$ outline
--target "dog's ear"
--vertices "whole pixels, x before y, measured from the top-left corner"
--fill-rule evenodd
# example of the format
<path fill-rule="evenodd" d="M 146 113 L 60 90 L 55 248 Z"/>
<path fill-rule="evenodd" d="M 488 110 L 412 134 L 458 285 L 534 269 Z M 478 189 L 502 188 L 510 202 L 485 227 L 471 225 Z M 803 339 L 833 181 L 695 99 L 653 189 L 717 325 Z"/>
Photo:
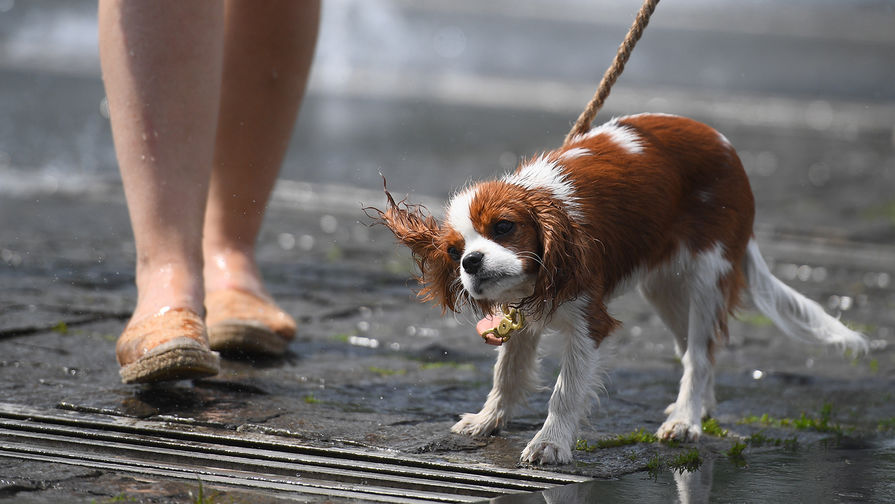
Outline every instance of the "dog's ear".
<path fill-rule="evenodd" d="M 419 295 L 424 302 L 433 301 L 442 306 L 442 310 L 457 311 L 457 303 L 462 295 L 462 286 L 459 280 L 459 269 L 446 250 L 445 232 L 435 219 L 420 205 L 409 204 L 403 201 L 396 203 L 391 194 L 386 190 L 387 202 L 385 211 L 374 208 L 364 209 L 375 212 L 375 221 L 388 227 L 399 241 L 410 249 L 420 272 L 417 279 L 422 286 Z"/>
<path fill-rule="evenodd" d="M 533 294 L 525 301 L 533 311 L 541 312 L 546 308 L 551 314 L 560 304 L 575 298 L 582 290 L 582 280 L 589 278 L 589 272 L 584 270 L 588 265 L 584 259 L 586 248 L 583 241 L 583 232 L 564 209 L 552 198 L 545 196 L 535 196 L 529 206 L 533 220 L 538 230 L 541 249 L 541 265 Z"/>

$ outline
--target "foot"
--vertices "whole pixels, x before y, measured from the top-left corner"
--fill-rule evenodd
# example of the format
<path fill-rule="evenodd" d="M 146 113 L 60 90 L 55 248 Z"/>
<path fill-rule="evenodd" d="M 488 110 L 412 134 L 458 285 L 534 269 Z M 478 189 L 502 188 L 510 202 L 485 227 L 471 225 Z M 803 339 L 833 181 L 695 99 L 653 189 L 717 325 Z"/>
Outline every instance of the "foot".
<path fill-rule="evenodd" d="M 571 444 L 562 440 L 550 439 L 545 435 L 542 428 L 529 443 L 523 451 L 521 455 L 521 462 L 534 465 L 554 465 L 570 463 L 572 459 Z"/>
<path fill-rule="evenodd" d="M 463 414 L 460 421 L 455 424 L 450 430 L 455 433 L 472 436 L 488 436 L 498 431 L 504 423 L 502 415 L 496 414 L 490 414 L 483 411 L 475 414 L 471 413 Z"/>
<path fill-rule="evenodd" d="M 702 431 L 701 423 L 697 421 L 696 422 L 670 418 L 661 425 L 656 434 L 661 441 L 677 441 L 682 442 L 695 441 L 700 438 Z"/>
<path fill-rule="evenodd" d="M 219 368 L 219 356 L 210 350 L 205 328 L 200 315 L 190 309 L 182 308 L 173 308 L 129 325 L 118 339 L 116 346 L 116 354 L 120 367 L 120 374 L 124 383 L 148 383 L 193 378 L 218 374 Z"/>

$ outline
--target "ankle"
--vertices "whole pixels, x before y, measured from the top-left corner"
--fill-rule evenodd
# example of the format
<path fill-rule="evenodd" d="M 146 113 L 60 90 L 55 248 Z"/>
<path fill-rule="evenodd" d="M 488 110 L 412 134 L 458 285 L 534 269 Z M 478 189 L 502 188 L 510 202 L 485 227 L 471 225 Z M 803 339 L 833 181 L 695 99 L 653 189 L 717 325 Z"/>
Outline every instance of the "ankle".
<path fill-rule="evenodd" d="M 189 266 L 175 263 L 166 263 L 159 265 L 142 264 L 137 267 L 137 281 L 138 299 L 131 321 L 135 322 L 156 314 L 166 309 L 175 308 L 188 308 L 201 315 L 203 314 L 204 292 L 200 265 Z"/>
<path fill-rule="evenodd" d="M 267 296 L 259 271 L 252 252 L 232 249 L 220 249 L 207 252 L 205 256 L 204 276 L 204 284 L 206 293 L 233 288 L 244 290 L 258 295 Z"/>

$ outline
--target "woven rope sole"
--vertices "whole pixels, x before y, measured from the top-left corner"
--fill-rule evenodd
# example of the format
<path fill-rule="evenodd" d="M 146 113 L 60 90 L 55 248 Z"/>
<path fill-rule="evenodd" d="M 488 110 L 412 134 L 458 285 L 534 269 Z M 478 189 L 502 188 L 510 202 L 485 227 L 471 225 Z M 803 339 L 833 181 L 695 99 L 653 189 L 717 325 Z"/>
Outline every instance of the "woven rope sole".
<path fill-rule="evenodd" d="M 120 370 L 120 375 L 124 383 L 150 383 L 212 376 L 218 374 L 220 367 L 220 358 L 218 354 L 204 349 L 194 348 L 173 348 L 163 352 L 148 355 L 130 364 L 123 366 Z"/>
<path fill-rule="evenodd" d="M 289 342 L 274 332 L 262 327 L 236 323 L 221 323 L 208 328 L 209 345 L 211 349 L 222 353 L 243 354 L 251 355 L 255 354 L 277 356 L 284 354 Z"/>

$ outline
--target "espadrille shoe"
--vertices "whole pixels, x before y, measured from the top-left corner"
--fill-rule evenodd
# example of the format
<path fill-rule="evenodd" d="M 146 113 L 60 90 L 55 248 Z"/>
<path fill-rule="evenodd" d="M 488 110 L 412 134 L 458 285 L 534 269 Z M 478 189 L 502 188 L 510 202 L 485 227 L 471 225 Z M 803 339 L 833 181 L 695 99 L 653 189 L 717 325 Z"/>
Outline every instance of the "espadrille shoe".
<path fill-rule="evenodd" d="M 208 329 L 210 348 L 223 353 L 278 356 L 283 354 L 296 333 L 296 323 L 294 319 L 269 300 L 243 290 L 231 288 L 206 294 L 206 322 Z"/>
<path fill-rule="evenodd" d="M 170 308 L 166 307 L 156 314 L 127 326 L 119 338 L 116 347 L 116 356 L 121 367 L 120 374 L 124 383 L 148 383 L 211 376 L 219 372 L 220 359 L 218 354 L 210 350 L 205 325 L 198 314 L 187 308 Z"/>

